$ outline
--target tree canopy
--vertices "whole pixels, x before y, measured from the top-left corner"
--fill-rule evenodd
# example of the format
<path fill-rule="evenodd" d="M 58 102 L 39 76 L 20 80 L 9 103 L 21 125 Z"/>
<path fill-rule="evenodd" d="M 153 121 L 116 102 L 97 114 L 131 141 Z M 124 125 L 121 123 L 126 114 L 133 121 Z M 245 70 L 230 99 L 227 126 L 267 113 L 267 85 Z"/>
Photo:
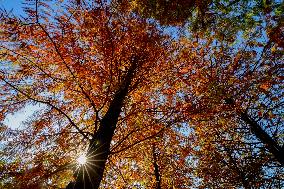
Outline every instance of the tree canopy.
<path fill-rule="evenodd" d="M 179 188 L 284 188 L 283 166 L 284 162 L 283 111 L 284 95 L 283 75 L 284 3 L 277 1 L 231 0 L 194 1 L 134 0 L 129 1 L 119 0 L 65 0 L 56 1 L 26 0 L 24 7 L 27 15 L 21 16 L 7 10 L 1 10 L 0 21 L 0 155 L 0 188 L 64 188 L 69 189 L 94 188 Z M 34 109 L 33 115 L 28 117 L 19 128 L 12 128 L 7 124 L 6 117 L 26 108 Z"/>

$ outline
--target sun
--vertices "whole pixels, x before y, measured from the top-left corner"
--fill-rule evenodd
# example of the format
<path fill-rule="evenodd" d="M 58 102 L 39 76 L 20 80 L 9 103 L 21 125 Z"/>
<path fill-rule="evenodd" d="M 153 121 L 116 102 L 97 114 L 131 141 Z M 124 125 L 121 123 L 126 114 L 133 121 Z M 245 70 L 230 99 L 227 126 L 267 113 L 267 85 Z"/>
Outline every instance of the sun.
<path fill-rule="evenodd" d="M 77 162 L 81 165 L 82 165 L 86 164 L 87 160 L 86 156 L 87 155 L 83 154 L 81 155 L 77 158 Z"/>

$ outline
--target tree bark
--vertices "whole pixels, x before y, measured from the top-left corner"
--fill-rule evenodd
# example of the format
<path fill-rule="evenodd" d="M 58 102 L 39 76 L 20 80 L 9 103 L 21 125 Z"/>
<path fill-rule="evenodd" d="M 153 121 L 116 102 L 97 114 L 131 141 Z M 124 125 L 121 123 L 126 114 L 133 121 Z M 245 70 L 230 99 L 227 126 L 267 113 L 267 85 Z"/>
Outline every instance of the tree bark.
<path fill-rule="evenodd" d="M 157 163 L 157 154 L 155 152 L 155 147 L 153 144 L 152 148 L 153 156 L 153 160 L 154 170 L 156 182 L 156 187 L 154 188 L 158 189 L 161 189 L 161 177 L 158 164 Z"/>
<path fill-rule="evenodd" d="M 241 119 L 247 124 L 250 126 L 250 129 L 253 134 L 264 144 L 269 151 L 282 166 L 284 166 L 284 148 L 278 145 L 278 143 L 264 131 L 258 123 L 250 118 L 247 113 L 242 113 L 241 115 Z"/>
<path fill-rule="evenodd" d="M 131 64 L 133 65 L 129 68 L 128 72 L 115 95 L 105 115 L 102 119 L 98 131 L 94 133 L 94 136 L 91 141 L 86 155 L 87 159 L 86 165 L 82 165 L 79 169 L 74 175 L 76 178 L 75 182 L 69 184 L 66 188 L 67 189 L 71 188 L 76 189 L 98 189 L 102 180 L 105 167 L 107 159 L 110 153 L 110 147 L 111 141 L 115 131 L 119 116 L 120 115 L 124 100 L 127 95 L 128 91 L 135 69 L 136 62 Z"/>

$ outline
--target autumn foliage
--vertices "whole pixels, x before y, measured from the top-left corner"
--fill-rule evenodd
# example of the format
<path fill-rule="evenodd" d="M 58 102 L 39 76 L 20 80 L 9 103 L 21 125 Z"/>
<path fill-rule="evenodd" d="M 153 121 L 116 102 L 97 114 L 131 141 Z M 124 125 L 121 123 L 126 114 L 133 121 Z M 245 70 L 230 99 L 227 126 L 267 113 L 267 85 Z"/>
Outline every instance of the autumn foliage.
<path fill-rule="evenodd" d="M 36 1 L 27 1 L 25 6 L 26 16 L 22 17 L 2 10 L 0 28 L 0 149 L 0 187 L 5 188 L 154 188 L 284 188 L 283 175 L 284 155 L 283 122 L 283 24 L 280 18 L 282 7 L 278 2 L 255 4 L 249 1 L 149 1 L 145 0 L 121 1 Z M 6 117 L 24 109 L 33 109 L 33 116 L 27 117 L 20 128 L 12 128 Z M 76 160 L 82 153 L 86 155 L 87 163 L 80 166 Z M 235 19 L 239 13 L 246 22 L 238 23 Z M 255 6 L 246 8 L 248 2 Z M 266 24 L 260 23 L 261 18 Z M 227 15 L 226 19 L 220 15 Z"/>

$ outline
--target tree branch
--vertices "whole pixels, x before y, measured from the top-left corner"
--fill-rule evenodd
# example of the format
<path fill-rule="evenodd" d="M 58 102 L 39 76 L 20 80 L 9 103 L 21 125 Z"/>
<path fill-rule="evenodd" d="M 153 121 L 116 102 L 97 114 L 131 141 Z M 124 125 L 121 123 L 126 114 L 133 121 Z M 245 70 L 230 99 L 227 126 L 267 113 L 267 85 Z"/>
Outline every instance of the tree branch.
<path fill-rule="evenodd" d="M 37 98 L 31 96 L 25 92 L 21 90 L 17 87 L 9 82 L 3 77 L 0 77 L 1 80 L 3 81 L 12 88 L 22 94 L 27 98 L 35 102 L 36 102 L 40 103 L 45 104 L 53 108 L 66 117 L 67 119 L 74 128 L 86 139 L 90 140 L 86 134 L 80 129 L 66 113 L 62 110 L 56 106 L 54 105 L 50 102 L 38 99 L 35 99 Z M 3 74 L 4 74 L 1 70 L 0 72 Z"/>
<path fill-rule="evenodd" d="M 251 119 L 247 113 L 241 113 L 241 118 L 244 122 L 250 126 L 251 131 L 266 147 L 269 151 L 276 159 L 283 167 L 284 165 L 284 152 L 283 147 L 280 147 L 277 142 L 270 137 L 261 127 L 257 122 Z"/>
<path fill-rule="evenodd" d="M 38 16 L 38 0 L 36 0 L 36 23 L 43 31 L 54 47 L 55 51 L 58 55 L 62 62 L 65 66 L 72 76 L 74 80 L 81 90 L 82 92 L 89 101 L 90 102 L 92 107 L 93 107 L 95 112 L 97 112 L 97 110 L 96 106 L 94 102 L 86 92 L 83 88 L 81 84 L 78 80 L 77 78 L 71 69 L 66 62 L 60 51 L 58 47 L 53 39 L 44 27 L 40 24 Z"/>

